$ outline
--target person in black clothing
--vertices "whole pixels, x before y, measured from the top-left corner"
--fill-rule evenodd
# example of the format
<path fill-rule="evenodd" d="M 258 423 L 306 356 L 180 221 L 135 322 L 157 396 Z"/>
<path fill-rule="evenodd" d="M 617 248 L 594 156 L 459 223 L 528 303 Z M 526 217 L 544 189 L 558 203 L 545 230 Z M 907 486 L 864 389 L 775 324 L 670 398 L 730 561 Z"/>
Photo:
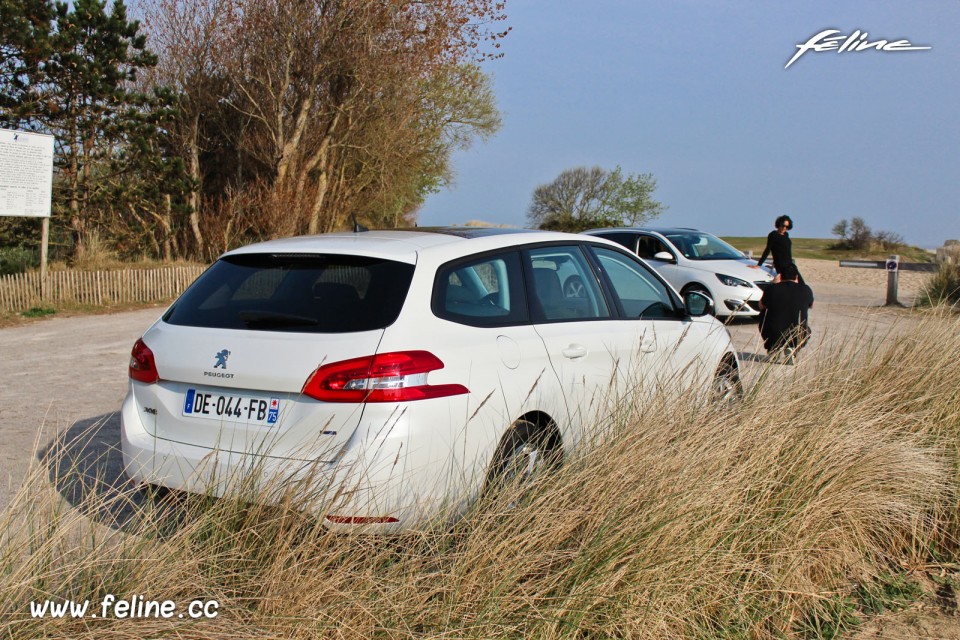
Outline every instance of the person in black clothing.
<path fill-rule="evenodd" d="M 758 269 L 766 260 L 768 255 L 772 255 L 774 268 L 778 274 L 775 282 L 780 280 L 785 268 L 789 265 L 795 265 L 792 256 L 792 242 L 788 232 L 792 227 L 792 219 L 786 215 L 781 215 L 775 219 L 775 230 L 768 234 L 766 246 L 756 266 Z M 802 276 L 799 281 L 803 283 Z"/>
<path fill-rule="evenodd" d="M 799 282 L 799 274 L 795 266 L 790 264 L 780 273 L 781 281 L 771 285 L 766 289 L 760 302 L 762 317 L 760 321 L 760 332 L 768 353 L 783 352 L 788 358 L 792 358 L 796 351 L 803 347 L 810 337 L 810 331 L 808 323 L 808 311 L 813 306 L 814 298 L 813 293 L 809 286 Z"/>

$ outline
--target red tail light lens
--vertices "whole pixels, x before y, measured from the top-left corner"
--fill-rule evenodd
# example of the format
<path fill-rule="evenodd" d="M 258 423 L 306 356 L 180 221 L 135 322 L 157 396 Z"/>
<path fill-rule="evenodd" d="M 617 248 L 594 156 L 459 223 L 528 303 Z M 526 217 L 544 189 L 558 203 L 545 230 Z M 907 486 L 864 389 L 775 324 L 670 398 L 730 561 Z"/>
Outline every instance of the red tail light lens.
<path fill-rule="evenodd" d="M 337 362 L 321 366 L 306 381 L 302 393 L 318 400 L 329 402 L 353 403 L 368 402 L 402 402 L 436 398 L 469 393 L 465 386 L 459 384 L 427 385 L 427 373 L 444 367 L 443 361 L 427 351 L 407 351 L 381 354 Z"/>
<path fill-rule="evenodd" d="M 145 383 L 156 383 L 159 379 L 159 377 L 152 351 L 146 345 L 141 338 L 133 346 L 128 372 L 130 378 Z"/>

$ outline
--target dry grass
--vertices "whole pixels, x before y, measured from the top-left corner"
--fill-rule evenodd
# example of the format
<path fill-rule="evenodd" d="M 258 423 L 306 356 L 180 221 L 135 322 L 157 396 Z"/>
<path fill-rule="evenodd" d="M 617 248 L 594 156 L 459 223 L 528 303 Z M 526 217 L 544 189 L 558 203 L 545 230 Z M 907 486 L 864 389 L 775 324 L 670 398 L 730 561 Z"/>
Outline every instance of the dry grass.
<path fill-rule="evenodd" d="M 86 487 L 87 504 L 64 504 L 66 476 L 48 481 L 48 465 L 42 465 L 4 517 L 0 547 L 0 632 L 3 637 L 65 637 L 314 638 L 679 638 L 804 636 L 811 621 L 829 617 L 837 595 L 896 566 L 956 556 L 960 446 L 960 322 L 953 316 L 927 318 L 918 329 L 882 341 L 827 347 L 787 379 L 764 375 L 741 406 L 704 408 L 699 403 L 656 399 L 639 406 L 624 406 L 594 447 L 546 478 L 518 505 L 515 495 L 480 502 L 459 523 L 397 538 L 333 535 L 294 510 L 199 498 L 161 502 L 116 486 Z M 221 613 L 215 620 L 31 620 L 28 602 L 49 597 L 98 600 L 106 593 L 190 602 L 194 598 L 219 599 Z"/>

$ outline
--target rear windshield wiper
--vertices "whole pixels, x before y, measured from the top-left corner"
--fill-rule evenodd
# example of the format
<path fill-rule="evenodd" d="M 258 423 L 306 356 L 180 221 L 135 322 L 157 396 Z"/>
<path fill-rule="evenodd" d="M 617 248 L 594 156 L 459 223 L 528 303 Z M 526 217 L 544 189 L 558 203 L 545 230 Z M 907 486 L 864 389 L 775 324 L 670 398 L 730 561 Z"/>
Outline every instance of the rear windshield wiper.
<path fill-rule="evenodd" d="M 274 327 L 297 326 L 314 326 L 318 324 L 318 319 L 309 317 L 283 313 L 263 311 L 240 311 L 238 315 L 241 320 L 249 327 Z"/>

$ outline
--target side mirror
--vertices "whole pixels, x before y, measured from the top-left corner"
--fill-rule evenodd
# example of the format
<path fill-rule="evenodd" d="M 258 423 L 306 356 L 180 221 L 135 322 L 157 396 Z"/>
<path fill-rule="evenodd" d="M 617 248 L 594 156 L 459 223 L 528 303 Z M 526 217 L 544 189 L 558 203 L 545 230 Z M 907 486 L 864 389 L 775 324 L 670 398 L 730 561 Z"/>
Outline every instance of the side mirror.
<path fill-rule="evenodd" d="M 714 311 L 714 302 L 709 296 L 702 292 L 698 291 L 689 291 L 684 296 L 684 305 L 686 313 L 692 317 L 701 317 L 707 315 L 713 315 Z"/>
<path fill-rule="evenodd" d="M 653 259 L 660 261 L 667 262 L 674 262 L 676 261 L 673 255 L 666 251 L 661 251 L 653 254 Z"/>

